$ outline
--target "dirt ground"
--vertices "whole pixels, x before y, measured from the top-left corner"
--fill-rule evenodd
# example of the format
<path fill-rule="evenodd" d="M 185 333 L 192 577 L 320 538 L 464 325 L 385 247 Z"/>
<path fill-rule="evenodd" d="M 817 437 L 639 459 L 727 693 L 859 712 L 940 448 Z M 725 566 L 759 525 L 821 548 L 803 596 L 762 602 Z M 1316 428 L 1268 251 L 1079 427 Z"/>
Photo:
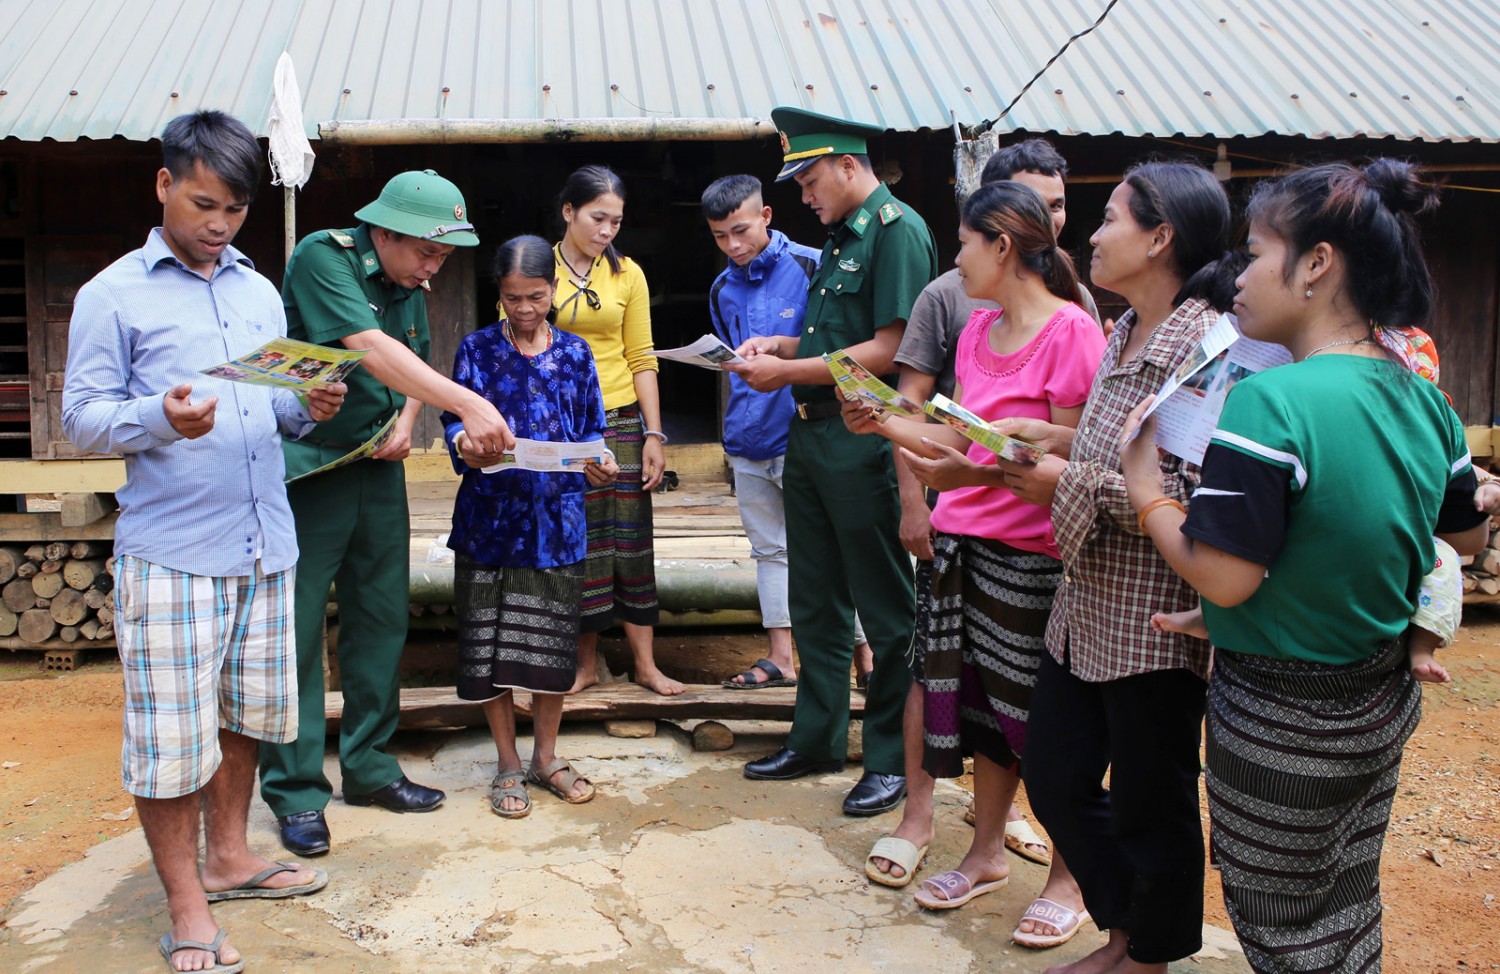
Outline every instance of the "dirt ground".
<path fill-rule="evenodd" d="M 1424 718 L 1407 751 L 1382 871 L 1385 904 L 1386 970 L 1394 973 L 1500 971 L 1500 678 L 1492 665 L 1500 656 L 1500 610 L 1472 608 L 1458 642 L 1440 657 L 1456 678 L 1453 685 L 1426 690 Z M 131 800 L 119 786 L 120 692 L 118 664 L 98 659 L 71 673 L 42 673 L 33 654 L 0 655 L 0 916 L 16 897 L 104 840 L 137 827 Z M 658 636 L 658 655 L 664 670 L 690 682 L 711 682 L 741 669 L 764 651 L 763 639 L 751 632 L 662 632 Z M 1206 898 L 1207 922 L 1228 928 L 1215 876 L 1211 871 Z M 606 653 L 617 670 L 624 661 L 620 646 L 605 644 Z"/>

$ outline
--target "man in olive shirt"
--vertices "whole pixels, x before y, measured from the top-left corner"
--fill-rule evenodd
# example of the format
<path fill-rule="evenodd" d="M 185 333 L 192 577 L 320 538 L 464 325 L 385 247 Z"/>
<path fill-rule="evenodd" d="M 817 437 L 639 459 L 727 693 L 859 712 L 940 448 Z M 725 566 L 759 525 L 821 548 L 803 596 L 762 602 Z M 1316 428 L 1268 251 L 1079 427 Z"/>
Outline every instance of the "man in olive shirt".
<path fill-rule="evenodd" d="M 937 272 L 935 243 L 923 219 L 893 196 L 872 172 L 865 141 L 883 130 L 795 109 L 779 108 L 772 112 L 782 137 L 785 164 L 777 180 L 796 178 L 804 201 L 831 231 L 812 281 L 801 335 L 752 339 L 740 350 L 749 362 L 732 368 L 760 392 L 791 385 L 798 409 L 789 438 L 784 475 L 792 626 L 802 665 L 792 731 L 783 750 L 745 766 L 747 778 L 781 780 L 842 769 L 846 753 L 853 616 L 856 608 L 875 657 L 864 716 L 864 775 L 843 802 L 846 815 L 875 815 L 897 807 L 905 793 L 901 721 L 910 677 L 906 659 L 912 640 L 915 609 L 911 563 L 897 535 L 901 516 L 891 444 L 879 437 L 853 435 L 845 428 L 822 354 L 844 348 L 873 375 L 889 375 L 913 301 Z"/>
<path fill-rule="evenodd" d="M 294 598 L 299 695 L 298 737 L 294 743 L 260 746 L 261 795 L 277 817 L 282 841 L 291 852 L 306 856 L 327 853 L 330 839 L 324 811 L 333 789 L 324 772 L 323 626 L 330 585 L 336 581 L 339 607 L 338 661 L 344 701 L 338 748 L 345 803 L 378 806 L 397 812 L 431 811 L 445 799 L 443 792 L 409 782 L 386 747 L 399 713 L 398 665 L 407 633 L 409 574 L 409 522 L 402 461 L 409 452 L 412 427 L 424 401 L 460 415 L 470 440 L 489 456 L 515 445 L 513 437 L 493 405 L 432 369 L 426 362 L 430 343 L 425 297 L 429 281 L 456 246 L 477 246 L 461 193 L 453 183 L 429 171 L 402 173 L 389 181 L 378 199 L 354 214 L 363 223 L 352 229 L 317 231 L 298 243 L 287 265 L 282 291 L 290 338 L 370 351 L 349 378 L 344 410 L 301 442 L 284 444 L 289 480 L 339 458 L 370 439 L 393 414 L 398 416 L 391 437 L 372 457 L 287 484 L 300 553 Z"/>

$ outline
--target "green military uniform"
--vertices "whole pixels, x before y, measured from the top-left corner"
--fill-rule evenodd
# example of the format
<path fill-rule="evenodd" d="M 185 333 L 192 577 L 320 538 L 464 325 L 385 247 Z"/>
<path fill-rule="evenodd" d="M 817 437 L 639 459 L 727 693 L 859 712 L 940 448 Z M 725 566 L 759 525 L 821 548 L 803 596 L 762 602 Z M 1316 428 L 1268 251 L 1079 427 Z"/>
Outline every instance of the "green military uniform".
<path fill-rule="evenodd" d="M 299 690 L 299 732 L 295 743 L 260 745 L 261 794 L 277 817 L 324 808 L 333 791 L 324 771 L 323 625 L 331 582 L 337 585 L 340 627 L 337 656 L 345 703 L 338 747 L 344 791 L 369 794 L 402 776 L 398 763 L 384 751 L 399 713 L 398 665 L 407 635 L 409 571 L 409 522 L 403 463 L 367 459 L 287 485 L 287 491 L 296 522 L 299 553 L 294 601 Z M 378 328 L 426 360 L 430 346 L 424 291 L 392 284 L 384 279 L 368 225 L 316 232 L 298 243 L 287 266 L 282 291 L 290 338 L 336 347 L 346 335 Z M 347 379 L 348 391 L 340 412 L 300 442 L 284 442 L 288 479 L 341 457 L 370 438 L 389 417 L 403 407 L 407 399 L 360 368 Z"/>
<path fill-rule="evenodd" d="M 890 441 L 880 437 L 852 435 L 840 419 L 831 385 L 793 387 L 794 399 L 803 407 L 792 421 L 785 466 L 784 483 L 789 562 L 789 607 L 801 665 L 793 726 L 786 748 L 813 760 L 842 760 L 847 748 L 849 684 L 855 610 L 872 649 L 874 662 L 863 720 L 864 772 L 903 776 L 902 715 L 911 677 L 907 661 L 914 631 L 915 601 L 911 561 L 899 540 L 901 511 Z M 821 265 L 811 281 L 798 358 L 814 357 L 872 339 L 877 329 L 907 317 L 919 293 L 938 274 L 935 242 L 925 222 L 881 184 L 831 235 L 823 249 Z M 864 152 L 863 136 L 847 147 L 823 127 L 787 142 L 785 178 L 822 154 Z"/>

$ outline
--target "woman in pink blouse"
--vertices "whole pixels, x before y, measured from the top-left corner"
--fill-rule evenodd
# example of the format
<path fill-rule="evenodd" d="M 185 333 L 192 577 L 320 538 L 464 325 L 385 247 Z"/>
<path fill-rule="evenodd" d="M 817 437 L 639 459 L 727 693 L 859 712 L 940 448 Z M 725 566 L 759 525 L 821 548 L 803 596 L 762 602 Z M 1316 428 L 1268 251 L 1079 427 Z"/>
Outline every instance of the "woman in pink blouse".
<path fill-rule="evenodd" d="M 1006 884 L 1009 871 L 1004 842 L 1005 819 L 1019 783 L 1030 697 L 1044 649 L 1047 620 L 1062 571 L 1047 508 L 1027 503 L 1008 490 L 994 453 L 949 427 L 884 416 L 882 423 L 851 404 L 850 428 L 878 432 L 896 443 L 920 482 L 942 492 L 933 516 L 934 579 L 917 638 L 917 675 L 924 689 L 925 728 L 922 767 L 934 776 L 959 777 L 966 754 L 974 758 L 976 827 L 969 852 L 953 869 L 921 882 L 916 901 L 929 909 L 950 909 Z M 1057 245 L 1052 220 L 1040 195 L 1025 185 L 1008 181 L 985 185 L 965 202 L 960 229 L 961 250 L 956 261 L 968 296 L 996 301 L 1002 310 L 976 310 L 957 342 L 955 399 L 986 420 L 1016 417 L 1069 427 L 1078 423 L 1105 341 L 1094 319 L 1073 302 L 1080 290 L 1072 261 Z M 1030 946 L 1051 946 L 1070 938 L 1085 916 L 1081 896 L 1061 857 L 1054 857 L 1050 879 L 1015 939 Z M 906 836 L 900 830 L 875 844 L 866 874 L 884 885 L 905 885 L 921 859 L 932 834 Z"/>

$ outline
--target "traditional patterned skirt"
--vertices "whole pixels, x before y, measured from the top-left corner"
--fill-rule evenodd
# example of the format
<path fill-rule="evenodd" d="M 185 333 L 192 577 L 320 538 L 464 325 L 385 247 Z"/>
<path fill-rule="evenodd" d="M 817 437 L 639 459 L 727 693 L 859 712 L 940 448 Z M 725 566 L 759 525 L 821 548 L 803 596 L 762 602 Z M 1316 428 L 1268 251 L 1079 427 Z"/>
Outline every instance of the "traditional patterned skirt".
<path fill-rule="evenodd" d="M 1212 824 L 1212 846 L 1221 869 L 1226 906 L 1250 965 L 1258 972 L 1380 971 L 1382 910 L 1379 886 L 1379 859 L 1397 785 L 1402 748 L 1421 716 L 1420 688 L 1409 672 L 1404 644 L 1398 639 L 1358 663 L 1339 666 L 1290 661 L 1219 651 L 1210 685 L 1207 718 L 1207 786 Z"/>
<path fill-rule="evenodd" d="M 570 689 L 575 679 L 582 570 L 579 564 L 544 569 L 486 566 L 460 554 L 455 562 L 455 607 L 460 623 L 457 694 L 462 700 L 490 700 L 511 687 L 545 693 L 563 693 Z"/>
<path fill-rule="evenodd" d="M 963 756 L 978 753 L 1005 768 L 1015 768 L 1024 749 L 1026 723 L 1053 599 L 1062 576 L 1061 562 L 1046 555 L 1018 550 L 999 542 L 976 537 L 940 534 L 934 540 L 933 578 L 926 608 L 927 625 L 917 630 L 924 686 L 924 769 L 938 777 L 955 777 L 963 774 Z"/>
<path fill-rule="evenodd" d="M 606 412 L 605 445 L 614 453 L 620 472 L 614 484 L 588 488 L 586 495 L 587 546 L 581 616 L 581 631 L 595 633 L 611 627 L 618 616 L 621 621 L 653 627 L 660 617 L 654 571 L 652 508 L 650 493 L 642 490 L 643 427 L 637 404 Z"/>

